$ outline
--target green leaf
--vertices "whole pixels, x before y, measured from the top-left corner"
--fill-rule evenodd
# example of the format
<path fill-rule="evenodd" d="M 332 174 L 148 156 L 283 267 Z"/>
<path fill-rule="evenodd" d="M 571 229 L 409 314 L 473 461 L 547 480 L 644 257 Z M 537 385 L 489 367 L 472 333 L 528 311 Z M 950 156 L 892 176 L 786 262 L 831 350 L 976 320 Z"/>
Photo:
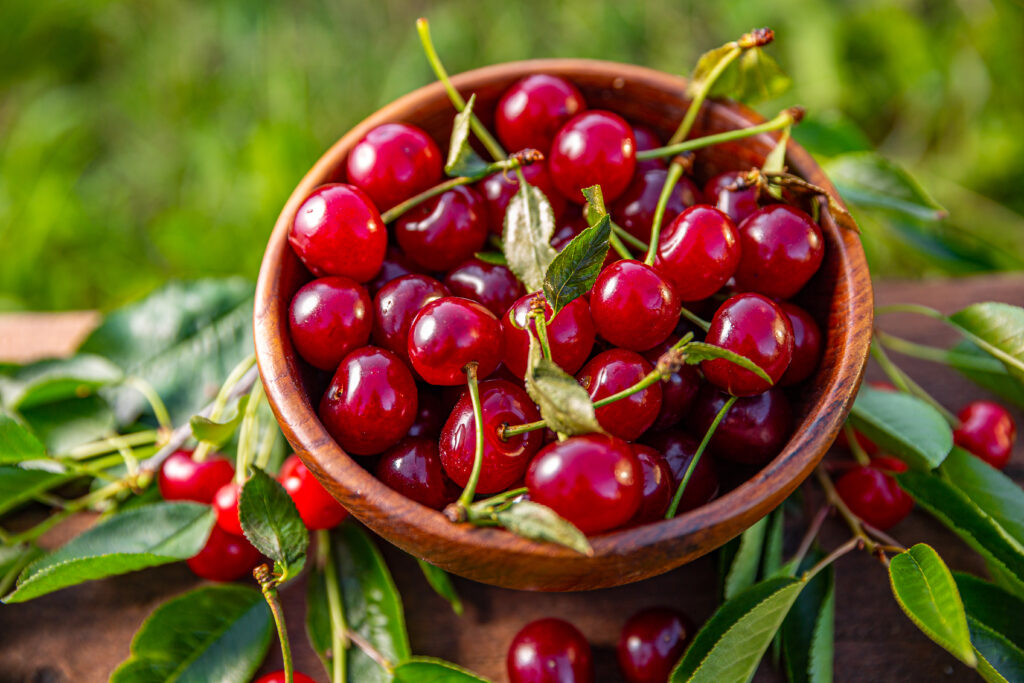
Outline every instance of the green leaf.
<path fill-rule="evenodd" d="M 1018 484 L 979 458 L 955 446 L 950 455 L 942 465 L 941 470 L 947 480 L 966 495 L 972 502 L 993 519 L 1020 544 L 1024 547 L 1024 492 Z"/>
<path fill-rule="evenodd" d="M 784 506 L 780 506 L 769 515 L 769 525 L 765 541 L 763 577 L 767 578 L 777 573 L 782 566 L 785 523 Z"/>
<path fill-rule="evenodd" d="M 586 201 L 586 213 L 585 218 L 589 226 L 595 225 L 603 216 L 608 215 L 603 196 L 603 192 L 599 184 L 585 188 L 581 191 Z"/>
<path fill-rule="evenodd" d="M 787 679 L 790 683 L 831 683 L 833 670 L 835 589 L 834 568 L 830 565 L 812 578 L 799 596 L 782 624 L 781 633 L 786 667 Z M 826 556 L 819 550 L 814 550 L 806 556 L 797 571 L 805 571 Z"/>
<path fill-rule="evenodd" d="M 445 168 L 446 174 L 451 177 L 466 176 L 476 176 L 486 169 L 488 165 L 472 148 L 470 144 L 470 128 L 475 100 L 475 94 L 472 94 L 468 100 L 464 109 L 455 116 Z"/>
<path fill-rule="evenodd" d="M 551 306 L 554 315 L 575 299 L 590 291 L 600 273 L 609 248 L 609 239 L 611 232 L 611 221 L 609 215 L 604 215 L 596 224 L 584 230 L 570 241 L 554 259 L 547 270 L 543 284 L 545 296 Z"/>
<path fill-rule="evenodd" d="M 43 442 L 50 453 L 63 454 L 80 445 L 109 436 L 115 432 L 117 422 L 109 405 L 102 397 L 94 395 L 83 398 L 75 398 L 21 410 L 21 415 Z"/>
<path fill-rule="evenodd" d="M 947 353 L 945 361 L 960 373 L 980 386 L 1024 410 L 1024 384 L 1010 374 L 1005 365 L 988 354 L 970 341 L 963 340 Z"/>
<path fill-rule="evenodd" d="M 993 584 L 969 574 L 954 572 L 953 576 L 962 597 L 971 634 L 971 640 L 979 657 L 979 671 L 986 680 L 1009 681 L 1024 681 L 1024 630 L 1019 617 L 1024 611 L 1024 601 Z"/>
<path fill-rule="evenodd" d="M 541 414 L 551 429 L 558 433 L 573 435 L 591 433 L 605 433 L 597 420 L 595 409 L 588 393 L 573 376 L 567 374 L 556 364 L 543 356 L 538 342 L 531 333 L 527 372 L 524 379 L 526 391 L 537 404 Z"/>
<path fill-rule="evenodd" d="M 569 548 L 581 554 L 589 556 L 593 555 L 593 551 L 586 537 L 579 529 L 546 506 L 531 501 L 521 500 L 496 513 L 497 522 L 510 532 L 528 539 L 550 542 Z"/>
<path fill-rule="evenodd" d="M 37 495 L 57 487 L 73 479 L 77 476 L 66 472 L 24 468 L 13 466 L 0 466 L 0 516 L 31 500 Z"/>
<path fill-rule="evenodd" d="M 948 568 L 936 552 L 928 545 L 919 543 L 892 558 L 889 565 L 890 582 L 894 594 L 902 609 L 922 632 L 961 661 L 973 668 L 978 663 L 971 644 L 965 611 L 956 584 Z"/>
<path fill-rule="evenodd" d="M 214 522 L 214 513 L 209 506 L 194 503 L 176 502 L 155 504 L 120 513 L 98 524 L 55 551 L 41 558 L 28 567 L 19 578 L 16 589 L 4 601 L 10 603 L 23 602 L 60 589 L 88 581 L 191 558 L 203 548 Z"/>
<path fill-rule="evenodd" d="M 451 581 L 449 574 L 443 570 L 421 559 L 416 559 L 425 577 L 429 584 L 438 595 L 448 601 L 456 615 L 461 616 L 464 610 L 462 602 Z"/>
<path fill-rule="evenodd" d="M 46 457 L 46 450 L 44 446 L 27 425 L 16 415 L 0 407 L 0 464 L 11 464 L 27 460 L 37 459 Z"/>
<path fill-rule="evenodd" d="M 973 304 L 950 316 L 950 320 L 962 330 L 974 336 L 971 341 L 1004 364 L 1010 374 L 1020 382 L 1024 382 L 1024 308 L 1004 303 L 994 302 Z"/>
<path fill-rule="evenodd" d="M 766 159 L 761 169 L 763 173 L 783 173 L 785 170 L 785 162 L 787 145 L 790 139 L 790 128 L 788 127 L 783 130 L 779 140 L 766 157 Z M 770 186 L 769 191 L 775 190 L 779 192 L 781 199 L 781 191 Z"/>
<path fill-rule="evenodd" d="M 726 600 L 731 599 L 754 584 L 757 578 L 768 522 L 768 517 L 764 517 L 741 534 L 739 545 L 724 580 L 723 593 Z"/>
<path fill-rule="evenodd" d="M 503 237 L 503 251 L 508 262 L 508 266 L 525 286 L 528 292 L 540 291 L 543 287 L 545 275 L 556 254 L 550 243 L 555 227 L 554 215 L 550 204 L 541 190 L 527 183 L 520 183 L 519 189 L 513 196 L 506 209 Z"/>
<path fill-rule="evenodd" d="M 686 364 L 694 365 L 706 360 L 723 359 L 751 372 L 767 382 L 772 383 L 770 376 L 761 368 L 748 358 L 736 353 L 708 343 L 691 341 L 683 347 L 684 354 L 683 359 Z"/>
<path fill-rule="evenodd" d="M 248 683 L 269 651 L 273 632 L 272 615 L 262 595 L 254 589 L 236 585 L 204 586 L 175 598 L 157 608 L 146 620 L 132 641 L 130 658 L 121 664 L 111 677 L 111 683 L 202 683 L 213 681 L 220 683 Z"/>
<path fill-rule="evenodd" d="M 14 546 L 8 546 L 0 545 L 0 581 L 9 588 L 18 574 L 30 563 L 36 560 L 44 552 L 35 545 L 21 544 Z M 4 597 L 1 593 L 0 600 Z"/>
<path fill-rule="evenodd" d="M 710 79 L 714 77 L 714 73 L 719 69 L 722 62 L 727 59 L 734 59 L 733 55 L 738 48 L 735 43 L 731 42 L 702 53 L 689 77 L 685 91 L 686 97 L 692 100 L 703 90 Z"/>
<path fill-rule="evenodd" d="M 201 415 L 194 415 L 190 418 L 189 422 L 193 436 L 198 440 L 211 442 L 215 447 L 219 447 L 228 442 L 234 435 L 243 418 L 245 409 L 250 396 L 246 395 L 239 398 L 234 406 L 228 409 L 227 415 L 219 421 L 214 421 Z"/>
<path fill-rule="evenodd" d="M 254 465 L 251 476 L 240 492 L 238 510 L 242 529 L 249 541 L 262 553 L 278 564 L 287 579 L 300 572 L 305 562 L 306 552 L 309 542 L 309 535 L 293 501 L 281 484 Z"/>
<path fill-rule="evenodd" d="M 478 252 L 473 255 L 479 260 L 492 265 L 496 265 L 507 266 L 507 260 L 504 254 L 500 252 Z"/>
<path fill-rule="evenodd" d="M 710 93 L 711 97 L 727 97 L 751 104 L 776 98 L 785 92 L 791 86 L 791 80 L 780 68 L 773 58 L 768 55 L 762 48 L 756 47 L 747 49 L 726 69 L 712 87 Z"/>
<path fill-rule="evenodd" d="M 90 395 L 102 387 L 120 381 L 122 374 L 118 367 L 106 359 L 95 355 L 81 354 L 65 359 L 44 360 L 21 367 L 14 375 L 3 383 L 4 403 L 11 409 L 22 410 L 42 405 Z"/>
<path fill-rule="evenodd" d="M 826 172 L 846 201 L 858 206 L 893 210 L 921 220 L 932 221 L 943 219 L 948 213 L 902 167 L 874 152 L 864 151 L 837 156 L 825 165 Z"/>
<path fill-rule="evenodd" d="M 862 386 L 854 403 L 850 416 L 852 424 L 885 451 L 900 458 L 913 468 L 926 470 L 939 466 L 953 447 L 952 431 L 941 414 L 933 407 L 921 399 L 902 392 L 881 391 L 867 386 Z"/>
<path fill-rule="evenodd" d="M 433 658 L 423 657 L 416 657 L 400 664 L 394 669 L 394 683 L 488 683 L 487 679 L 482 678 L 454 664 Z"/>
<path fill-rule="evenodd" d="M 855 123 L 844 115 L 834 111 L 810 112 L 792 132 L 793 138 L 801 145 L 817 156 L 831 157 L 850 152 L 869 151 L 873 149 L 871 141 Z"/>

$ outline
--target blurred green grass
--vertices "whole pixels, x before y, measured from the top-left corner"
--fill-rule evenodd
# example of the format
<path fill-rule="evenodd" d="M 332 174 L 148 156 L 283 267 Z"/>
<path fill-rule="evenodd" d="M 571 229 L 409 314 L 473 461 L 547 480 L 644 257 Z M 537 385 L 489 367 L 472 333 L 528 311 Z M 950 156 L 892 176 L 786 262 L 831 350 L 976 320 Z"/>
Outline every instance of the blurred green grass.
<path fill-rule="evenodd" d="M 1024 7 L 1010 0 L 866 1 L 842 3 L 825 0 L 736 0 L 724 3 L 582 1 L 483 2 L 476 0 L 423 3 L 406 0 L 254 2 L 242 0 L 4 0 L 0 13 L 0 308 L 108 307 L 149 290 L 169 277 L 240 273 L 254 277 L 270 227 L 292 187 L 320 153 L 346 129 L 382 104 L 433 79 L 415 37 L 413 22 L 421 14 L 429 17 L 439 50 L 452 73 L 499 61 L 536 57 L 590 57 L 639 63 L 680 74 L 688 71 L 699 53 L 756 26 L 770 25 L 778 34 L 773 53 L 795 81 L 784 102 L 804 104 L 819 121 L 855 124 L 885 154 L 910 168 L 954 216 L 948 230 L 968 238 L 976 252 L 971 258 L 905 259 L 900 239 L 888 240 L 883 227 L 868 235 L 876 275 L 921 275 L 1005 268 L 1024 259 L 1024 86 Z"/>

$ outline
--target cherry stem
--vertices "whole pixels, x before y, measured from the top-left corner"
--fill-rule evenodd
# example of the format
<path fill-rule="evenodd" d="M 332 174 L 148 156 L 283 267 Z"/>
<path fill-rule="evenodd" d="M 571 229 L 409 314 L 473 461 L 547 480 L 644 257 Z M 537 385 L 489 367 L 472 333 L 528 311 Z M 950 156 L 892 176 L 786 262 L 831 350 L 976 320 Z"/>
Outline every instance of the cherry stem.
<path fill-rule="evenodd" d="M 856 537 L 852 537 L 827 556 L 803 573 L 801 580 L 807 582 L 814 578 L 819 572 L 826 568 L 842 556 L 864 545 L 863 539 Z"/>
<path fill-rule="evenodd" d="M 697 465 L 719 425 L 738 398 L 731 395 L 718 413 L 706 432 L 698 448 L 690 462 L 677 489 L 665 518 L 672 519 L 676 514 L 686 487 Z"/>
<path fill-rule="evenodd" d="M 723 143 L 742 139 L 757 135 L 782 129 L 795 124 L 802 115 L 802 111 L 798 107 L 793 107 L 782 112 L 769 121 L 756 125 L 692 139 L 658 148 L 642 151 L 636 154 L 636 160 L 656 159 L 678 155 L 687 152 Z"/>
<path fill-rule="evenodd" d="M 611 246 L 623 259 L 631 260 L 635 258 L 617 234 L 614 231 L 609 234 L 609 242 Z"/>
<path fill-rule="evenodd" d="M 883 532 L 867 524 L 854 513 L 845 503 L 839 495 L 833 483 L 821 465 L 815 468 L 815 475 L 825 492 L 828 503 L 838 511 L 855 537 L 854 540 L 860 540 L 868 551 L 876 555 L 878 550 L 884 550 L 894 549 L 901 552 L 906 549 L 900 543 Z M 875 539 L 879 540 L 887 546 L 883 547 Z"/>
<path fill-rule="evenodd" d="M 552 360 L 552 353 L 546 327 L 547 322 L 543 308 L 532 310 L 529 317 L 533 319 L 537 338 L 539 344 L 543 355 L 547 360 Z M 543 302 L 544 298 L 538 298 L 533 301 L 535 302 L 539 301 Z"/>
<path fill-rule="evenodd" d="M 706 332 L 710 329 L 710 322 L 701 318 L 684 307 L 681 307 L 680 315 L 696 325 Z"/>
<path fill-rule="evenodd" d="M 960 422 L 956 416 L 935 399 L 893 362 L 885 351 L 882 343 L 872 343 L 870 352 L 886 374 L 899 389 L 923 400 L 937 410 L 950 425 L 955 428 L 959 426 Z"/>
<path fill-rule="evenodd" d="M 79 498 L 66 503 L 62 510 L 50 516 L 45 520 L 21 533 L 8 537 L 5 542 L 6 545 L 16 545 L 27 542 L 33 541 L 60 522 L 75 513 L 88 508 L 98 503 L 106 500 L 129 488 L 131 483 L 126 479 L 122 479 L 109 484 Z"/>
<path fill-rule="evenodd" d="M 1003 370 L 1004 366 L 996 360 L 958 352 L 954 349 L 948 349 L 930 346 L 911 341 L 877 329 L 875 333 L 876 338 L 891 350 L 912 357 L 937 363 L 948 366 L 983 371 Z"/>
<path fill-rule="evenodd" d="M 831 506 L 827 505 L 819 509 L 812 521 L 801 542 L 796 552 L 790 560 L 797 568 L 803 560 L 820 531 L 825 519 L 831 510 Z"/>
<path fill-rule="evenodd" d="M 133 447 L 152 444 L 160 438 L 161 432 L 157 430 L 147 430 L 121 435 L 116 435 L 81 445 L 71 449 L 65 456 L 58 456 L 73 460 L 83 460 L 98 455 L 102 455 L 118 450 L 123 446 Z"/>
<path fill-rule="evenodd" d="M 174 428 L 168 411 L 165 404 L 153 387 L 149 382 L 140 377 L 132 376 L 124 380 L 124 385 L 129 386 L 137 390 L 147 401 L 151 407 L 161 429 L 168 432 Z"/>
<path fill-rule="evenodd" d="M 679 126 L 670 139 L 669 144 L 674 144 L 685 140 L 689 134 L 700 110 L 716 81 L 729 65 L 742 53 L 743 49 L 738 43 L 733 43 L 732 49 L 718 62 L 702 83 L 700 88 L 695 94 L 689 105 Z"/>
<path fill-rule="evenodd" d="M 644 263 L 651 267 L 654 263 L 660 239 L 660 234 L 664 217 L 669 199 L 685 169 L 682 163 L 677 158 L 670 164 L 656 207 L 654 217 L 652 222 L 651 237 Z"/>
<path fill-rule="evenodd" d="M 290 643 L 287 632 L 284 613 L 281 606 L 277 590 L 278 582 L 266 564 L 262 564 L 253 570 L 253 575 L 259 583 L 263 595 L 272 613 L 276 626 L 281 648 L 286 683 L 294 683 L 294 671 Z"/>
<path fill-rule="evenodd" d="M 649 248 L 649 244 L 641 240 L 633 235 L 625 229 L 613 222 L 611 222 L 612 233 L 622 240 L 622 242 L 629 245 L 646 253 Z"/>
<path fill-rule="evenodd" d="M 331 633 L 332 670 L 331 679 L 332 683 L 345 683 L 346 677 L 346 650 L 348 646 L 344 607 L 341 597 L 340 588 L 330 541 L 329 530 L 321 529 L 316 532 L 317 542 L 317 561 L 323 570 L 330 617 Z"/>
<path fill-rule="evenodd" d="M 248 474 L 248 466 L 253 460 L 258 422 L 257 410 L 265 395 L 261 381 L 257 380 L 250 393 L 239 429 L 236 458 L 235 482 L 241 486 L 246 481 Z"/>
<path fill-rule="evenodd" d="M 255 355 L 249 355 L 233 369 L 221 387 L 211 406 L 208 417 L 212 421 L 218 421 L 221 417 L 226 406 L 233 394 L 233 390 L 241 381 L 255 364 Z M 204 462 L 213 446 L 211 442 L 201 441 L 193 452 L 192 459 L 196 462 Z M 251 386 L 246 388 L 246 393 Z"/>
<path fill-rule="evenodd" d="M 847 419 L 843 424 L 842 428 L 847 440 L 849 448 L 857 463 L 863 466 L 868 466 L 870 463 L 870 458 L 868 454 L 861 445 L 853 428 Z"/>
<path fill-rule="evenodd" d="M 271 421 L 264 429 L 259 451 L 255 456 L 254 464 L 264 470 L 268 465 L 279 435 L 278 428 L 275 422 Z"/>
<path fill-rule="evenodd" d="M 484 426 L 477 374 L 478 365 L 475 361 L 467 364 L 464 370 L 467 377 L 467 383 L 474 414 L 475 428 L 475 449 L 473 465 L 469 479 L 456 505 L 466 510 L 473 500 L 483 464 L 484 435 Z"/>

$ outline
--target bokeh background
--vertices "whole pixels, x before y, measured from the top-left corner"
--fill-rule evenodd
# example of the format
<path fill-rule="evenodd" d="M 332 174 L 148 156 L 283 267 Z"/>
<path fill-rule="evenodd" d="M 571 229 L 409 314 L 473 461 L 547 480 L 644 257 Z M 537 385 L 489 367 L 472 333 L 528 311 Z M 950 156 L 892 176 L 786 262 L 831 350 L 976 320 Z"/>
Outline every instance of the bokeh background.
<path fill-rule="evenodd" d="M 947 221 L 862 220 L 875 275 L 913 277 L 1024 268 L 1024 7 L 1014 0 L 857 0 L 734 0 L 727 2 L 552 0 L 527 1 L 455 0 L 447 2 L 312 0 L 3 0 L 0 4 L 0 310 L 112 307 L 173 277 L 241 273 L 255 278 L 267 234 L 292 187 L 326 147 L 374 108 L 433 79 L 415 36 L 415 17 L 429 16 L 438 48 L 452 73 L 499 61 L 536 57 L 589 57 L 638 63 L 686 74 L 699 54 L 756 26 L 772 26 L 778 38 L 770 51 L 793 78 L 793 88 L 779 101 L 759 105 L 768 114 L 791 102 L 806 106 L 811 115 L 795 134 L 821 157 L 872 146 L 910 170 L 951 215 Z"/>

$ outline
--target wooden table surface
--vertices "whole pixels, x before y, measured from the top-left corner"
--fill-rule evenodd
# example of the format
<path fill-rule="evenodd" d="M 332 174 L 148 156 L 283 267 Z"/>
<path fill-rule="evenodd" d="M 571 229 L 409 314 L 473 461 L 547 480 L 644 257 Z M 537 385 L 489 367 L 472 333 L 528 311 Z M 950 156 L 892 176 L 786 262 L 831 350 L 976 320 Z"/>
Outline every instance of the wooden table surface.
<path fill-rule="evenodd" d="M 641 607 L 666 604 L 679 607 L 699 623 L 714 611 L 716 600 L 714 560 L 707 557 L 659 577 L 628 586 L 588 593 L 546 594 L 512 591 L 454 579 L 467 608 L 461 620 L 430 590 L 413 560 L 385 543 L 381 544 L 403 598 L 413 652 L 450 659 L 496 681 L 507 681 L 504 665 L 506 651 L 513 634 L 531 619 L 555 615 L 577 624 L 593 645 L 599 683 L 621 681 L 615 662 L 615 646 L 622 623 Z M 128 656 L 131 638 L 147 615 L 161 602 L 200 583 L 182 563 L 74 587 L 21 605 L 0 606 L 0 683 L 88 683 L 107 680 L 109 673 Z M 835 635 L 835 681 L 968 681 L 980 679 L 919 633 L 893 602 L 883 566 L 864 554 L 851 554 L 837 562 L 837 597 Z M 953 281 L 880 283 L 876 290 L 877 303 L 917 302 L 951 312 L 973 301 L 996 300 L 1024 306 L 1024 276 L 989 276 Z M 89 313 L 42 316 L 0 316 L 0 360 L 27 360 L 35 356 L 68 351 L 97 318 Z M 984 574 L 980 558 L 926 514 L 917 511 L 891 531 L 903 544 L 931 543 L 953 568 Z M 898 358 L 901 366 L 952 410 L 985 394 L 952 371 L 924 362 Z M 304 586 L 301 578 L 283 594 L 298 669 L 321 681 L 328 680 L 306 641 L 304 630 Z M 926 318 L 897 315 L 880 320 L 882 328 L 912 340 L 938 345 L 953 343 L 955 334 Z M 90 524 L 90 517 L 73 518 L 43 539 L 54 547 Z M 828 520 L 820 538 L 827 549 L 835 547 L 849 536 L 839 520 Z M 1018 481 L 1024 480 L 1024 450 L 1019 443 L 1007 473 Z M 755 681 L 782 681 L 782 677 L 763 664 Z M 275 644 L 263 670 L 280 669 L 280 656 Z M 804 520 L 792 519 L 792 534 L 799 535 Z M 1015 419 L 1024 428 L 1024 416 L 1015 411 Z M 881 378 L 876 368 L 870 368 L 868 377 Z"/>

